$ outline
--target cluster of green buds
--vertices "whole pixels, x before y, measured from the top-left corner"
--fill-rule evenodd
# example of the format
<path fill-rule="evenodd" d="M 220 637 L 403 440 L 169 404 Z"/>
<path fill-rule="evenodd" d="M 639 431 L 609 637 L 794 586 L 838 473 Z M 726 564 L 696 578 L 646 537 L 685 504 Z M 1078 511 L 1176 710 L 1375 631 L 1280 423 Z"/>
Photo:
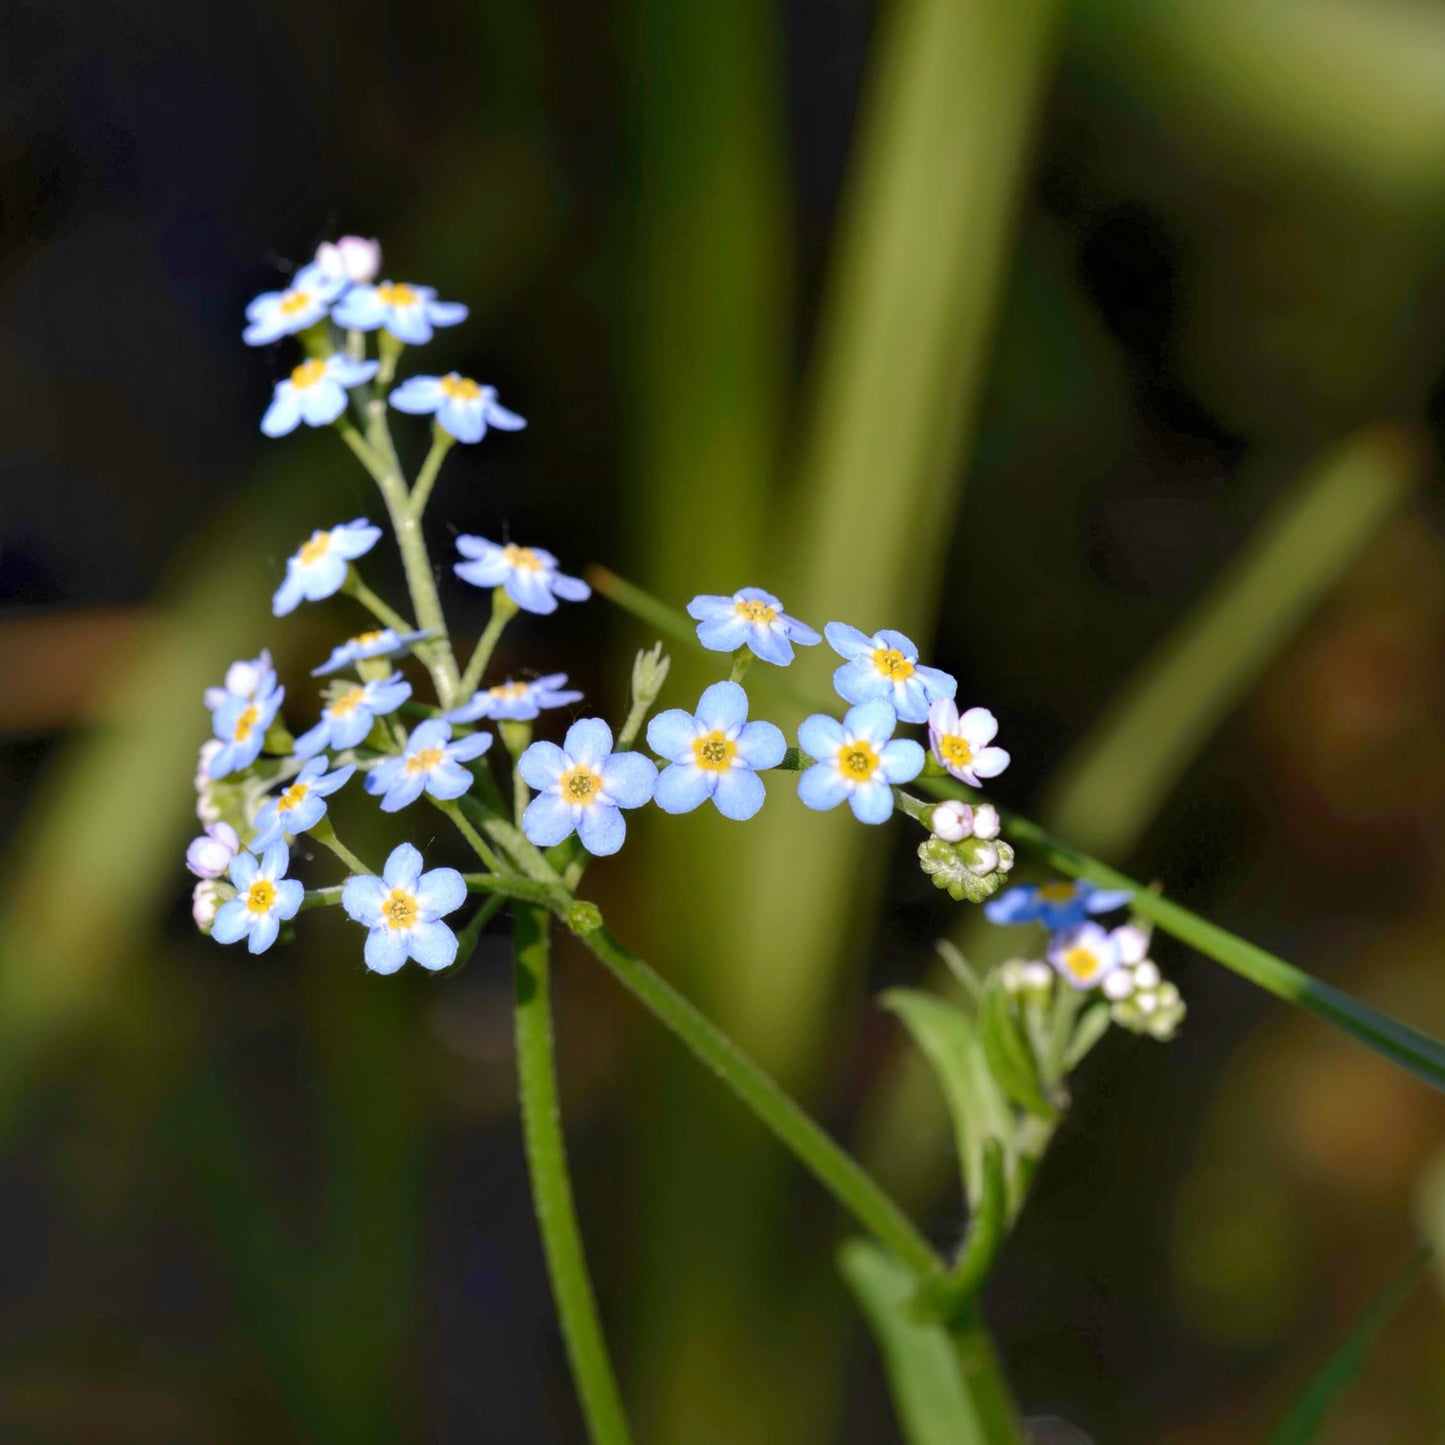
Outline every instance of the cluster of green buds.
<path fill-rule="evenodd" d="M 1000 818 L 994 806 L 949 800 L 934 808 L 928 818 L 931 834 L 917 849 L 922 869 L 932 880 L 935 887 L 947 892 L 955 901 L 984 902 L 999 890 L 1014 865 L 1014 850 L 1000 836 Z"/>

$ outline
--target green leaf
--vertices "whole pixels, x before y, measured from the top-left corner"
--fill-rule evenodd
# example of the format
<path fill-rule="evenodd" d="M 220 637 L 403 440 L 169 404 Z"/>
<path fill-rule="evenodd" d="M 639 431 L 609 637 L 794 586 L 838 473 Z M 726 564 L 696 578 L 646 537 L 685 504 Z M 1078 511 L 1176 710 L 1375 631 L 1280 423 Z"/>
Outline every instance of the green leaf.
<path fill-rule="evenodd" d="M 997 1435 L 990 1431 L 968 1390 L 950 1334 L 943 1326 L 914 1319 L 911 1306 L 917 1287 L 916 1278 L 885 1251 L 870 1241 L 852 1240 L 839 1249 L 839 1268 L 857 1299 L 882 1356 L 900 1429 L 908 1445 L 992 1445 Z"/>
<path fill-rule="evenodd" d="M 1014 1125 L 1007 1100 L 990 1070 L 977 1030 L 966 1012 L 927 994 L 900 989 L 882 995 L 880 1002 L 904 1023 L 912 1038 L 931 1065 L 943 1091 L 953 1123 L 964 1191 L 971 1205 L 977 1208 L 982 1194 L 982 1155 L 985 1139 L 996 1138 L 1011 1153 Z"/>
<path fill-rule="evenodd" d="M 1370 1349 L 1421 1277 L 1432 1253 L 1429 1247 L 1422 1247 L 1406 1267 L 1362 1314 L 1344 1341 L 1307 1386 L 1273 1436 L 1273 1445 L 1303 1445 L 1314 1438 L 1326 1413 L 1337 1397 L 1360 1373 Z"/>
<path fill-rule="evenodd" d="M 1010 995 L 995 976 L 986 984 L 979 1015 L 978 1028 L 983 1051 L 991 1072 L 1009 1098 L 1031 1113 L 1051 1122 L 1057 1119 L 1058 1111 L 1045 1097 L 1041 1086 L 1037 1060 L 1019 1025 Z"/>

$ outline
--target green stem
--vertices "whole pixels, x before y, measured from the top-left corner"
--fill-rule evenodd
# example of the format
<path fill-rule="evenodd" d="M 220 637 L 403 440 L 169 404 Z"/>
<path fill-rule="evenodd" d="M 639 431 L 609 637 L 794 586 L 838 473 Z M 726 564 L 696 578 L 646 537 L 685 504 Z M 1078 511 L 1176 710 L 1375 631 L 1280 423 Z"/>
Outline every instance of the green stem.
<path fill-rule="evenodd" d="M 469 699 L 478 687 L 504 628 L 517 614 L 519 607 L 502 586 L 493 590 L 491 616 L 458 684 L 458 698 L 462 701 Z"/>
<path fill-rule="evenodd" d="M 531 880 L 518 878 L 513 875 L 504 876 L 468 873 L 462 875 L 469 893 L 481 893 L 491 895 L 492 899 L 504 902 L 508 900 L 547 905 L 559 910 L 563 902 L 559 897 L 556 890 Z M 306 911 L 321 907 L 341 905 L 344 884 L 306 891 L 301 910 Z"/>
<path fill-rule="evenodd" d="M 580 935 L 584 943 L 627 989 L 699 1059 L 721 1078 L 814 1177 L 920 1279 L 931 1279 L 940 1273 L 940 1260 L 909 1219 L 866 1172 L 817 1125 L 774 1080 L 676 990 L 603 927 Z"/>
<path fill-rule="evenodd" d="M 366 875 L 372 874 L 373 870 L 341 843 L 327 817 L 323 817 L 311 830 L 311 836 L 314 841 L 327 848 L 340 859 L 353 874 Z"/>
<path fill-rule="evenodd" d="M 447 815 L 479 857 L 487 866 L 496 872 L 506 871 L 501 861 L 480 834 L 467 819 L 456 803 L 430 798 L 434 805 L 442 812 Z"/>
<path fill-rule="evenodd" d="M 409 514 L 412 519 L 419 522 L 424 512 L 432 489 L 443 462 L 454 443 L 454 438 L 434 423 L 432 444 L 415 481 L 409 501 Z"/>
<path fill-rule="evenodd" d="M 384 626 L 399 633 L 409 633 L 416 630 L 409 622 L 366 586 L 356 568 L 351 566 L 342 590 L 362 604 Z"/>
<path fill-rule="evenodd" d="M 970 1221 L 967 1235 L 956 1261 L 945 1277 L 929 1282 L 919 1291 L 918 1305 L 921 1312 L 948 1325 L 967 1324 L 975 1308 L 975 1301 L 993 1268 L 1007 1233 L 1008 1197 L 1002 1146 L 998 1139 L 991 1137 L 984 1141 L 981 1153 L 981 1187 L 979 1200 Z"/>
<path fill-rule="evenodd" d="M 515 911 L 516 1043 L 521 1114 L 535 1210 L 564 1340 L 593 1445 L 627 1445 L 630 1435 L 607 1349 L 586 1264 L 567 1167 L 556 1080 L 549 975 L 549 916 L 543 908 L 522 906 Z"/>
<path fill-rule="evenodd" d="M 1017 1408 L 1009 1393 L 1001 1367 L 987 1330 L 978 1316 L 974 1314 L 964 1321 L 953 1326 L 949 1331 L 964 1383 L 979 1426 L 979 1438 L 991 1445 L 1011 1445 L 1026 1440 L 1020 1428 Z"/>
<path fill-rule="evenodd" d="M 482 932 L 488 923 L 507 902 L 506 895 L 495 893 L 480 906 L 458 935 L 458 950 L 454 971 L 460 970 L 470 959 L 478 944 Z"/>

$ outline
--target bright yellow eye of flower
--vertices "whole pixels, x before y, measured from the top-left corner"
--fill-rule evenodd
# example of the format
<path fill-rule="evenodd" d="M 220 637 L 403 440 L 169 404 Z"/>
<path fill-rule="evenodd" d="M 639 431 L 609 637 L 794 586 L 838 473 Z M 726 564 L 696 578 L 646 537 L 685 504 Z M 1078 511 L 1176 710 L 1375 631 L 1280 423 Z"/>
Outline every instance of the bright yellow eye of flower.
<path fill-rule="evenodd" d="M 545 564 L 533 549 L 507 544 L 503 549 L 503 558 L 511 566 L 528 571 L 538 571 L 544 569 Z"/>
<path fill-rule="evenodd" d="M 353 713 L 363 700 L 365 696 L 365 688 L 357 687 L 352 689 L 332 703 L 329 709 L 333 717 L 345 717 Z"/>
<path fill-rule="evenodd" d="M 237 742 L 243 742 L 247 741 L 259 721 L 260 715 L 259 709 L 252 705 L 248 705 L 237 718 L 232 739 Z"/>
<path fill-rule="evenodd" d="M 257 879 L 249 887 L 246 903 L 248 911 L 258 914 L 264 914 L 270 911 L 276 899 L 276 889 L 274 883 L 266 879 Z"/>
<path fill-rule="evenodd" d="M 444 756 L 443 749 L 439 747 L 424 748 L 407 758 L 405 767 L 408 773 L 414 773 L 428 771 L 438 766 L 442 761 Z"/>
<path fill-rule="evenodd" d="M 306 292 L 298 290 L 288 290 L 283 295 L 279 303 L 279 309 L 283 315 L 292 316 L 307 308 L 311 303 L 311 298 Z"/>
<path fill-rule="evenodd" d="M 310 359 L 293 369 L 290 379 L 293 386 L 298 389 L 307 389 L 322 380 L 326 373 L 326 363 L 318 359 Z"/>
<path fill-rule="evenodd" d="M 973 761 L 973 752 L 966 739 L 958 735 L 946 735 L 939 740 L 939 751 L 944 764 L 964 768 L 970 766 Z"/>
<path fill-rule="evenodd" d="M 907 680 L 915 671 L 915 664 L 902 654 L 900 650 L 880 647 L 874 650 L 872 656 L 875 667 L 895 681 Z"/>
<path fill-rule="evenodd" d="M 1099 956 L 1091 950 L 1081 947 L 1076 947 L 1068 950 L 1063 957 L 1063 966 L 1072 976 L 1082 981 L 1087 981 L 1096 975 L 1102 965 Z"/>
<path fill-rule="evenodd" d="M 747 621 L 754 623 L 769 623 L 777 618 L 778 613 L 775 608 L 759 600 L 747 600 L 736 603 L 736 612 Z"/>
<path fill-rule="evenodd" d="M 560 789 L 564 800 L 574 804 L 590 805 L 595 801 L 602 788 L 602 781 L 600 775 L 586 765 L 578 765 L 564 771 L 559 778 Z"/>
<path fill-rule="evenodd" d="M 297 807 L 304 799 L 310 791 L 310 786 L 302 782 L 296 782 L 289 787 L 279 798 L 277 803 L 278 811 L 289 811 Z"/>
<path fill-rule="evenodd" d="M 418 910 L 415 898 L 400 888 L 395 888 L 382 904 L 381 912 L 387 926 L 394 930 L 409 928 L 417 921 Z"/>
<path fill-rule="evenodd" d="M 1071 882 L 1056 881 L 1042 885 L 1038 889 L 1038 898 L 1048 902 L 1066 902 L 1072 900 L 1075 894 L 1075 887 Z"/>
<path fill-rule="evenodd" d="M 377 288 L 378 298 L 387 306 L 399 307 L 415 304 L 419 298 L 417 292 L 406 283 L 385 283 Z"/>
<path fill-rule="evenodd" d="M 870 744 L 862 740 L 858 740 L 843 746 L 838 755 L 838 764 L 845 777 L 856 782 L 866 781 L 878 767 L 880 762 L 879 755 Z"/>
<path fill-rule="evenodd" d="M 529 685 L 524 682 L 510 681 L 500 685 L 496 685 L 489 689 L 489 695 L 498 699 L 511 700 L 521 699 L 527 693 Z"/>
<path fill-rule="evenodd" d="M 312 565 L 321 560 L 327 553 L 331 544 L 331 537 L 329 532 L 317 530 L 301 547 L 298 556 L 302 565 Z"/>
<path fill-rule="evenodd" d="M 715 730 L 692 742 L 696 765 L 705 770 L 720 772 L 729 770 L 737 751 L 737 743 L 727 738 L 721 731 Z"/>
<path fill-rule="evenodd" d="M 443 377 L 440 384 L 443 391 L 451 398 L 462 401 L 474 401 L 480 396 L 481 390 L 477 382 L 453 372 Z"/>
<path fill-rule="evenodd" d="M 358 635 L 351 639 L 351 644 L 360 647 L 368 647 L 382 640 L 386 635 L 384 630 L 375 630 Z"/>

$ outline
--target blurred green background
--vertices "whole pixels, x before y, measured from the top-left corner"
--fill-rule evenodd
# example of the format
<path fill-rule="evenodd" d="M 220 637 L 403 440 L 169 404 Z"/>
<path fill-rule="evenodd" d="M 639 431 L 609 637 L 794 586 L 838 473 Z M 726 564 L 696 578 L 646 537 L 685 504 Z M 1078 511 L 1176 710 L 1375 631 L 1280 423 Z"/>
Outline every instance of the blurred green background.
<path fill-rule="evenodd" d="M 0 1438 L 20 1440 L 581 1440 L 527 1197 L 515 1111 L 504 925 L 458 977 L 365 977 L 354 927 L 310 914 L 296 946 L 255 959 L 196 937 L 183 867 L 203 686 L 268 643 L 302 718 L 311 666 L 357 624 L 341 598 L 274 625 L 267 604 L 285 557 L 312 527 L 380 509 L 366 478 L 328 435 L 264 442 L 255 424 L 288 357 L 239 344 L 244 302 L 337 231 L 380 235 L 394 278 L 429 282 L 473 311 L 410 363 L 478 374 L 532 425 L 448 461 L 428 527 L 439 560 L 457 530 L 510 535 L 628 574 L 669 599 L 765 584 L 808 620 L 904 627 L 998 717 L 1014 759 L 998 796 L 1238 931 L 1435 1033 L 1445 1032 L 1445 543 L 1435 450 L 1445 418 L 1445 6 L 1420 0 L 954 0 L 351 5 L 89 6 L 12 0 L 0 22 L 0 365 L 7 439 L 0 468 Z M 1419 1239 L 1445 1233 L 1445 1106 L 1421 1085 L 1174 944 L 1156 951 L 1192 1006 L 1176 1045 L 1110 1038 L 1093 1056 L 986 1304 L 1025 1412 L 1066 1416 L 1102 1442 L 1255 1440 Z M 832 1263 L 841 1223 L 813 1185 L 579 952 L 559 963 L 565 1105 L 584 1227 L 640 1440 L 705 1445 L 896 1441 L 879 1369 Z M 714 816 L 638 818 L 626 853 L 587 875 L 613 924 L 810 1104 L 947 1243 L 963 1225 L 938 1098 L 872 994 L 933 976 L 931 943 L 961 921 L 914 867 L 901 833 L 803 813 L 783 784 L 746 833 Z M 1445 1320 L 1428 1288 L 1414 1295 L 1321 1437 L 1332 1442 L 1445 1439 Z M 567 669 L 615 717 L 640 629 L 599 602 L 509 630 L 497 668 Z M 457 633 L 478 632 L 486 601 L 456 584 L 443 591 Z M 371 857 L 387 835 L 359 795 L 340 815 Z M 680 657 L 668 703 L 690 701 L 705 673 Z M 981 960 L 1010 945 L 977 925 L 963 937 Z M 441 858 L 452 842 L 407 816 L 411 838 Z M 381 557 L 367 575 L 400 597 L 400 569 Z M 810 656 L 799 680 L 825 690 L 828 660 Z"/>

